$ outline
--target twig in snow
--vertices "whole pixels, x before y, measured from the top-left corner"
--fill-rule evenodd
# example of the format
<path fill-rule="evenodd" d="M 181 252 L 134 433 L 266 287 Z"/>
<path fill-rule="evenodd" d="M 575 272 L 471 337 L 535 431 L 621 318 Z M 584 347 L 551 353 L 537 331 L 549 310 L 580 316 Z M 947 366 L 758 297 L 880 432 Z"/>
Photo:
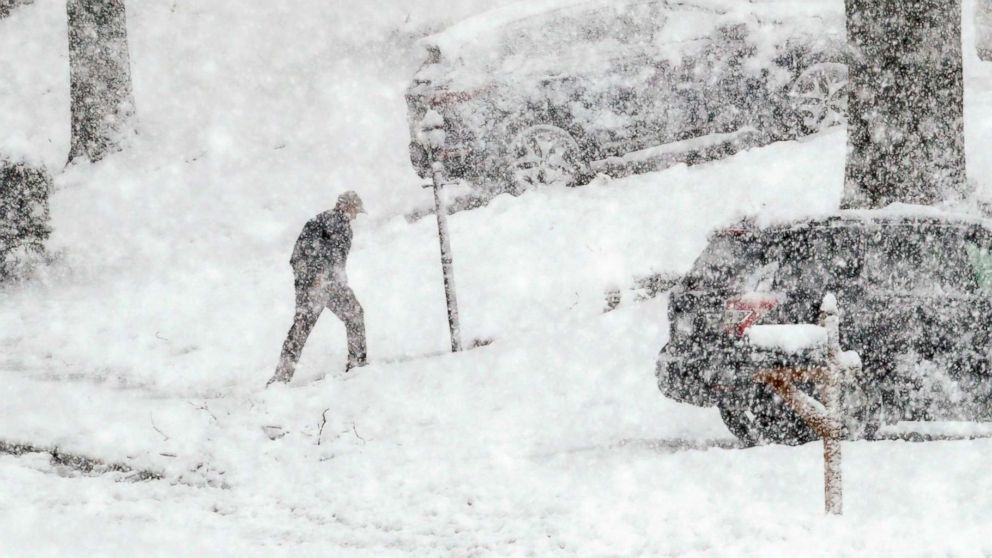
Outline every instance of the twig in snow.
<path fill-rule="evenodd" d="M 134 473 L 124 479 L 130 481 L 143 481 L 164 478 L 162 474 L 149 470 L 137 470 L 124 463 L 107 463 L 100 460 L 76 454 L 71 454 L 60 451 L 56 446 L 50 448 L 0 440 L 0 454 L 7 454 L 18 456 L 28 453 L 49 453 L 52 465 L 65 466 L 88 475 L 97 475 L 111 472 Z"/>
<path fill-rule="evenodd" d="M 357 429 L 356 425 L 354 421 L 352 421 L 353 432 L 358 439 L 360 439 L 365 445 L 366 441 L 363 437 L 361 437 L 357 431 Z"/>
<path fill-rule="evenodd" d="M 151 413 L 150 414 L 150 418 L 151 424 L 154 430 L 164 437 L 164 441 L 169 441 L 170 437 L 167 435 L 155 425 L 153 417 Z"/>
<path fill-rule="evenodd" d="M 196 409 L 204 411 L 216 422 L 218 422 L 217 418 L 210 410 L 206 403 L 198 406 L 191 401 L 187 401 L 187 403 Z"/>
<path fill-rule="evenodd" d="M 329 410 L 329 407 L 323 411 L 321 424 L 319 426 L 317 445 L 319 446 L 321 443 L 322 433 L 327 421 L 326 414 Z"/>

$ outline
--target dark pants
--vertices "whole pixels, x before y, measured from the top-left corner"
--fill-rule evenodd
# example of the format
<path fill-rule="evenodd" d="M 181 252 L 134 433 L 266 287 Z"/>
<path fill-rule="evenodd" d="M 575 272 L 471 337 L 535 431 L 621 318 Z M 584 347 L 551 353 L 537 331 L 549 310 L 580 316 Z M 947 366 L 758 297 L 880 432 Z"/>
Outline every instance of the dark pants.
<path fill-rule="evenodd" d="M 347 332 L 348 358 L 348 368 L 364 365 L 366 360 L 366 341 L 363 308 L 357 300 L 351 288 L 346 285 L 320 278 L 315 281 L 296 280 L 296 306 L 294 322 L 283 345 L 280 360 L 273 381 L 289 381 L 292 377 L 304 346 L 321 313 L 325 307 L 331 310 L 344 324 Z"/>

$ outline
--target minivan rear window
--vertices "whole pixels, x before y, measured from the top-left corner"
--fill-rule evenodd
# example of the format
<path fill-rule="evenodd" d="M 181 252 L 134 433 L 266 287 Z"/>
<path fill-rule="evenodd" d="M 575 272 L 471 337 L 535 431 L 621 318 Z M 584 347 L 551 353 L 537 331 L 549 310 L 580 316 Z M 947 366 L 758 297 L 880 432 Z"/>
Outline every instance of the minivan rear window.
<path fill-rule="evenodd" d="M 720 289 L 728 288 L 732 289 L 741 287 L 745 278 L 756 270 L 762 265 L 763 243 L 753 234 L 720 233 L 712 237 L 709 244 L 699 257 L 687 277 L 691 288 Z"/>
<path fill-rule="evenodd" d="M 799 289 L 835 288 L 842 283 L 859 277 L 863 266 L 863 236 L 857 227 L 819 227 L 815 226 L 783 230 L 757 231 L 739 234 L 723 233 L 713 238 L 690 272 L 690 282 L 702 288 L 720 288 L 741 291 L 791 291 Z"/>

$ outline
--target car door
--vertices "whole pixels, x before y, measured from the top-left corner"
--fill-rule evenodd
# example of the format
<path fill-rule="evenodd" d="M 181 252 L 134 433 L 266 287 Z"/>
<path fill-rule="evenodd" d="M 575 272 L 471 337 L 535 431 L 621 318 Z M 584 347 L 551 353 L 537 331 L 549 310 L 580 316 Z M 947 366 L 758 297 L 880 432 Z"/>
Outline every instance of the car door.
<path fill-rule="evenodd" d="M 661 0 L 631 0 L 585 7 L 560 9 L 516 23 L 508 28 L 502 42 L 504 51 L 501 72 L 514 87 L 531 111 L 544 111 L 576 125 L 609 155 L 621 155 L 626 149 L 612 147 L 630 144 L 642 134 L 644 89 L 652 74 L 645 52 L 658 28 L 665 24 Z M 666 91 L 655 91 L 655 95 L 666 96 Z"/>
<path fill-rule="evenodd" d="M 660 27 L 645 50 L 646 66 L 650 68 L 642 87 L 637 90 L 639 113 L 639 146 L 645 147 L 689 139 L 708 133 L 707 124 L 712 120 L 715 108 L 711 93 L 719 60 L 713 38 L 713 30 L 718 14 L 711 10 L 689 4 L 671 4 L 666 7 L 666 25 Z"/>
<path fill-rule="evenodd" d="M 905 360 L 910 359 L 921 333 L 919 321 L 920 305 L 920 293 L 916 292 L 916 285 L 923 282 L 922 274 L 918 273 L 923 257 L 920 231 L 918 227 L 900 222 L 871 223 L 867 229 L 866 276 L 866 294 L 859 326 L 861 340 L 856 344 L 867 372 L 874 378 L 881 392 L 888 420 L 909 419 L 924 413 L 926 408 L 915 400 L 920 384 L 914 378 L 915 370 L 906 370 Z"/>
<path fill-rule="evenodd" d="M 705 94 L 703 101 L 707 110 L 706 133 L 728 133 L 739 129 L 749 122 L 749 116 L 757 100 L 758 89 L 753 87 L 753 80 L 748 79 L 744 64 L 748 56 L 753 50 L 749 37 L 750 29 L 746 23 L 725 23 L 713 29 L 706 54 L 707 66 L 707 87 L 702 90 Z"/>
<path fill-rule="evenodd" d="M 959 349 L 963 358 L 956 372 L 967 396 L 969 417 L 973 419 L 992 420 L 992 231 L 979 224 L 969 227 L 965 237 L 961 259 L 967 262 L 962 268 L 962 276 L 967 279 L 971 294 L 959 327 L 961 343 Z"/>
<path fill-rule="evenodd" d="M 936 227 L 924 237 L 926 256 L 922 267 L 933 267 L 920 278 L 928 282 L 920 301 L 919 321 L 921 326 L 917 354 L 925 364 L 922 368 L 928 375 L 923 384 L 931 400 L 930 414 L 936 418 L 969 420 L 987 413 L 988 385 L 989 327 L 992 322 L 988 269 L 989 238 L 981 227 L 957 224 Z"/>
<path fill-rule="evenodd" d="M 884 390 L 892 407 L 900 409 L 903 420 L 964 419 L 973 414 L 971 379 L 976 357 L 973 346 L 981 326 L 981 315 L 988 312 L 988 305 L 978 291 L 977 282 L 968 254 L 968 229 L 960 224 L 925 221 L 886 226 L 887 233 L 877 236 L 869 269 L 873 294 L 871 311 L 875 326 L 867 328 L 879 337 L 875 348 L 876 363 L 886 368 Z"/>
<path fill-rule="evenodd" d="M 669 24 L 667 5 L 659 0 L 632 0 L 610 4 L 578 17 L 573 35 L 582 37 L 581 45 L 569 53 L 576 78 L 576 94 L 568 110 L 582 127 L 595 135 L 606 156 L 623 154 L 655 143 L 654 138 L 665 133 L 654 116 L 656 106 L 671 107 L 673 95 L 670 79 L 662 79 L 671 68 L 656 64 L 649 54 L 657 34 Z"/>

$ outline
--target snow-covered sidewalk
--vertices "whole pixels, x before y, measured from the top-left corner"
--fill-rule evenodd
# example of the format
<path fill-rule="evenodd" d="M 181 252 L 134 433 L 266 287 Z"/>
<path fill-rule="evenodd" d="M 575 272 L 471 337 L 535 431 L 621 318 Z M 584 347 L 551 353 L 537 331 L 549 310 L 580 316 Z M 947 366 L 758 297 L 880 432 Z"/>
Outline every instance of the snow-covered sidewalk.
<path fill-rule="evenodd" d="M 736 448 L 714 411 L 687 407 L 660 398 L 649 372 L 664 330 L 632 327 L 665 310 L 663 299 L 624 307 L 582 326 L 508 340 L 461 354 L 369 367 L 357 375 L 215 399 L 162 398 L 85 383 L 50 383 L 5 376 L 5 435 L 106 459 L 159 468 L 165 479 L 133 483 L 114 473 L 93 477 L 50 464 L 45 455 L 0 456 L 0 535 L 10 555 L 176 555 L 431 556 L 516 555 L 625 556 L 680 555 L 802 556 L 929 555 L 982 556 L 992 551 L 984 534 L 992 525 L 986 499 L 974 496 L 992 491 L 992 478 L 983 473 L 992 454 L 992 441 L 845 443 L 845 517 L 823 517 L 820 446 Z M 48 537 L 25 534 L 44 517 Z M 19 402 L 50 401 L 46 414 Z M 279 426 L 285 435 L 270 441 L 264 426 Z M 943 536 L 953 524 L 953 541 Z"/>

